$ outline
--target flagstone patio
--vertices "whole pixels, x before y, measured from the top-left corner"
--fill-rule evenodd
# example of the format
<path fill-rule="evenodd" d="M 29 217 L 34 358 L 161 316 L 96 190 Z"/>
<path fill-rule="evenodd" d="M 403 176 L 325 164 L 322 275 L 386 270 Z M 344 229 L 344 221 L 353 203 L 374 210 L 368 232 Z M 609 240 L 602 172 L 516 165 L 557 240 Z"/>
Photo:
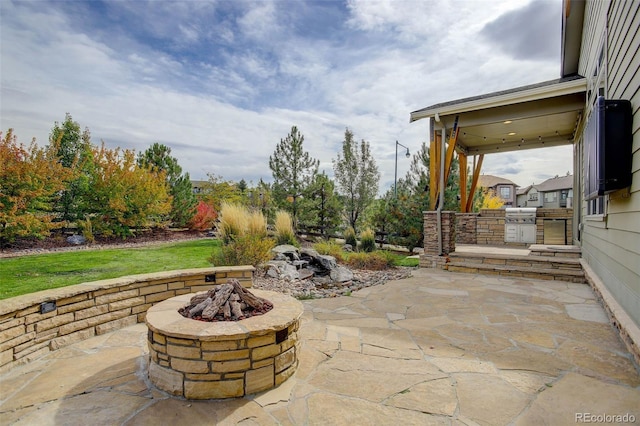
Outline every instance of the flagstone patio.
<path fill-rule="evenodd" d="M 455 273 L 419 268 L 411 278 L 361 290 L 348 297 L 304 301 L 305 311 L 300 329 L 301 349 L 297 373 L 278 388 L 256 395 L 230 400 L 191 401 L 176 398 L 153 388 L 146 377 L 148 363 L 147 328 L 141 323 L 64 348 L 0 376 L 0 425 L 108 425 L 213 424 L 358 425 L 362 424 L 551 425 L 573 424 L 589 416 L 623 416 L 640 422 L 640 373 L 588 285 Z"/>

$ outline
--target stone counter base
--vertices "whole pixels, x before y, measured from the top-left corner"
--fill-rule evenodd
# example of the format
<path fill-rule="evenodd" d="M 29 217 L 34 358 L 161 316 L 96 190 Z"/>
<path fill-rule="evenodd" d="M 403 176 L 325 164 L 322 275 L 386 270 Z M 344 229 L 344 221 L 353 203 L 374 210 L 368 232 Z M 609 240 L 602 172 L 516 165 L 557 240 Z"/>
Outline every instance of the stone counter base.
<path fill-rule="evenodd" d="M 281 384 L 295 372 L 298 364 L 298 328 L 303 309 L 301 303 L 287 295 L 267 291 L 251 290 L 256 295 L 274 303 L 274 308 L 265 314 L 235 322 L 204 322 L 182 317 L 176 310 L 188 303 L 192 295 L 187 295 L 171 298 L 151 308 L 147 313 L 148 343 L 150 352 L 149 379 L 156 387 L 169 393 L 189 399 L 212 399 L 240 397 L 270 389 Z"/>

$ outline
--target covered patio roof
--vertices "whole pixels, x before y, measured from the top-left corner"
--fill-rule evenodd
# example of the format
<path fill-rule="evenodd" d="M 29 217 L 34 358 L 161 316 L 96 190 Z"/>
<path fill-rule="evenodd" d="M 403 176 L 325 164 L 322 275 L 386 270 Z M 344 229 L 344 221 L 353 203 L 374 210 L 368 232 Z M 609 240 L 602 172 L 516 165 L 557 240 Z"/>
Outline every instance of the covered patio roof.
<path fill-rule="evenodd" d="M 425 118 L 432 119 L 433 131 L 444 128 L 452 129 L 457 118 L 459 132 L 456 142 L 456 150 L 466 155 L 484 154 L 572 144 L 575 133 L 580 123 L 585 103 L 586 78 L 575 75 L 540 83 L 474 97 L 436 104 L 410 113 L 410 123 Z"/>

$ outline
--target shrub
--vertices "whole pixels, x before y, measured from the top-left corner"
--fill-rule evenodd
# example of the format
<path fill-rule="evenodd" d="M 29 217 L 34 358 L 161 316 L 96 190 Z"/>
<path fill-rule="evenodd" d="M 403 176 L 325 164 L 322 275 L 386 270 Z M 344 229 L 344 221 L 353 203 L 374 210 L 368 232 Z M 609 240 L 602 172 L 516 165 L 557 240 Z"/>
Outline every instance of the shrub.
<path fill-rule="evenodd" d="M 349 227 L 343 232 L 343 236 L 345 240 L 345 243 L 351 245 L 354 251 L 355 250 L 357 249 L 357 241 L 355 231 L 353 227 Z"/>
<path fill-rule="evenodd" d="M 400 266 L 399 264 L 405 257 L 405 256 L 397 254 L 391 251 L 385 250 L 379 250 L 375 253 L 385 258 L 389 267 L 396 266 Z"/>
<path fill-rule="evenodd" d="M 237 204 L 223 203 L 220 210 L 220 219 L 218 229 L 219 236 L 222 240 L 224 244 L 228 244 L 233 241 L 244 235 L 248 227 L 249 218 L 249 214 L 245 207 Z"/>
<path fill-rule="evenodd" d="M 290 215 L 287 211 L 280 210 L 276 212 L 275 223 L 275 232 L 276 244 L 280 245 L 284 244 L 288 244 L 298 246 L 299 244 L 295 236 L 293 228 L 293 223 Z"/>
<path fill-rule="evenodd" d="M 255 267 L 271 259 L 271 250 L 275 245 L 272 239 L 256 235 L 248 235 L 237 236 L 230 242 L 222 246 L 220 251 L 216 250 L 208 260 L 215 266 L 229 266 L 252 265 Z"/>
<path fill-rule="evenodd" d="M 205 231 L 211 229 L 215 223 L 217 215 L 213 207 L 203 201 L 200 201 L 197 206 L 196 213 L 191 220 L 189 226 L 191 230 Z"/>
<path fill-rule="evenodd" d="M 341 245 L 340 245 L 334 241 L 323 241 L 314 244 L 313 247 L 317 252 L 323 255 L 328 255 L 333 256 L 336 260 L 341 262 L 344 259 L 343 252 Z"/>
<path fill-rule="evenodd" d="M 372 252 L 376 250 L 375 233 L 369 228 L 368 228 L 362 232 L 361 231 L 360 238 L 360 245 L 361 243 L 360 249 L 365 252 Z"/>
<path fill-rule="evenodd" d="M 376 252 L 366 253 L 363 252 L 350 254 L 347 260 L 347 265 L 356 269 L 379 270 L 384 270 L 391 266 L 391 262 L 383 252 L 375 251 Z"/>
<path fill-rule="evenodd" d="M 247 234 L 263 238 L 267 238 L 267 222 L 262 212 L 260 211 L 254 211 L 248 214 L 247 230 Z"/>
<path fill-rule="evenodd" d="M 89 244 L 94 244 L 95 240 L 91 218 L 87 217 L 83 220 L 78 220 L 78 227 L 81 232 L 83 236 Z"/>

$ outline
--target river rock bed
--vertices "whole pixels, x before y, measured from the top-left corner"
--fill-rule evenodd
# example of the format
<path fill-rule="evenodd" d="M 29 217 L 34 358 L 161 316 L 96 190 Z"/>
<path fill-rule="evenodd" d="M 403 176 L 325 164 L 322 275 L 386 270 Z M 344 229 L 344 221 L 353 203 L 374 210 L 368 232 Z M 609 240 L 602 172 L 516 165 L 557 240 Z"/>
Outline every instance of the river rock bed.
<path fill-rule="evenodd" d="M 362 270 L 352 269 L 354 276 L 352 280 L 344 282 L 335 282 L 327 283 L 320 280 L 309 279 L 303 280 L 292 280 L 273 278 L 266 275 L 266 270 L 259 268 L 255 273 L 253 287 L 259 289 L 279 292 L 290 295 L 299 299 L 304 299 L 334 297 L 348 295 L 355 291 L 365 288 L 378 285 L 383 285 L 388 281 L 402 279 L 410 277 L 414 268 L 406 267 L 398 267 L 380 271 Z"/>

